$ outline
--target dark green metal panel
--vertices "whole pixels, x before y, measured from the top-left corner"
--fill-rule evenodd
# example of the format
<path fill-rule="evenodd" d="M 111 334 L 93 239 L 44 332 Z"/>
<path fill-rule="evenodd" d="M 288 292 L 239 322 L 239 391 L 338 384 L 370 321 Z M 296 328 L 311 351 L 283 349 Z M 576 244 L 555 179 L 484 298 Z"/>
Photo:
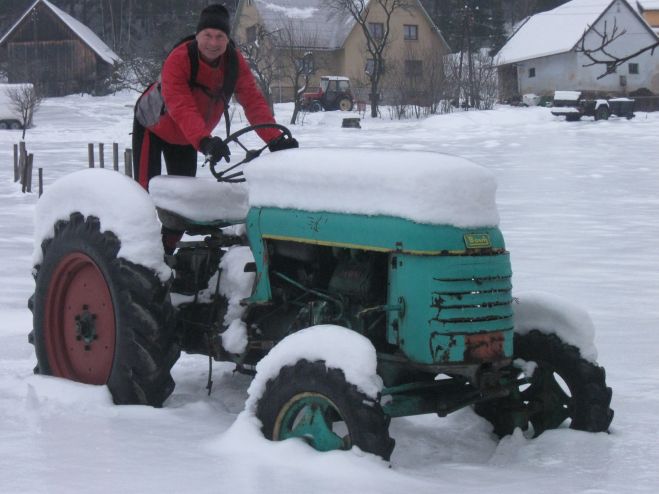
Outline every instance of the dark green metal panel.
<path fill-rule="evenodd" d="M 402 307 L 388 312 L 387 340 L 398 346 L 411 361 L 425 364 L 463 363 L 467 349 L 465 335 L 485 333 L 501 333 L 504 357 L 510 357 L 512 353 L 511 269 L 503 238 L 498 228 L 462 229 L 453 226 L 420 224 L 400 218 L 303 211 L 272 208 L 251 208 L 247 220 L 248 235 L 257 265 L 257 281 L 250 302 L 265 302 L 271 299 L 266 242 L 280 240 L 384 252 L 390 255 L 388 305 Z M 487 249 L 482 255 L 476 255 L 478 249 Z"/>
<path fill-rule="evenodd" d="M 249 300 L 251 302 L 265 302 L 270 301 L 272 297 L 270 284 L 268 275 L 269 269 L 269 263 L 265 243 L 261 235 L 260 220 L 261 209 L 250 208 L 246 221 L 246 225 L 250 244 L 257 268 L 256 273 L 255 287 L 252 295 Z"/>
<path fill-rule="evenodd" d="M 390 314 L 388 322 L 388 342 L 399 346 L 406 356 L 416 362 L 426 364 L 454 363 L 464 361 L 466 349 L 465 335 L 492 332 L 501 332 L 504 339 L 504 355 L 509 358 L 512 354 L 512 317 L 511 272 L 508 253 L 494 256 L 414 256 L 403 254 L 393 254 L 395 261 L 391 263 L 389 278 L 389 300 L 404 300 L 405 314 Z"/>
<path fill-rule="evenodd" d="M 418 254 L 436 254 L 444 251 L 457 253 L 466 251 L 465 234 L 487 236 L 493 249 L 504 249 L 505 245 L 500 231 L 496 228 L 461 229 L 454 226 L 422 224 L 396 217 L 359 215 L 321 212 L 307 212 L 287 209 L 265 208 L 251 208 L 247 221 L 258 214 L 261 234 L 267 238 L 291 240 L 320 244 L 359 248 L 367 250 L 394 251 Z"/>
<path fill-rule="evenodd" d="M 315 244 L 389 252 L 402 252 L 417 255 L 458 254 L 467 252 L 466 242 L 473 242 L 473 237 L 482 242 L 486 236 L 493 249 L 505 249 L 503 237 L 498 228 L 462 229 L 453 226 L 420 224 L 405 219 L 385 216 L 372 216 L 303 211 L 273 208 L 251 208 L 247 217 L 247 228 L 251 246 L 257 266 L 257 282 L 250 302 L 263 302 L 271 299 L 270 281 L 266 275 L 268 262 L 265 240 L 288 240 Z M 389 303 L 396 304 L 395 300 Z"/>

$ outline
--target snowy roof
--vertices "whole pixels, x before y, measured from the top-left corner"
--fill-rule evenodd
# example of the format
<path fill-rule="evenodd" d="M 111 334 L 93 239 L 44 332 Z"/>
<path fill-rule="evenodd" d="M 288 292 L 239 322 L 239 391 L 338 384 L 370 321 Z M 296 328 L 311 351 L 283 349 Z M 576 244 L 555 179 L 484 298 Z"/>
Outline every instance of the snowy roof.
<path fill-rule="evenodd" d="M 311 48 L 337 49 L 342 47 L 355 22 L 350 15 L 331 9 L 326 0 L 253 0 L 253 4 L 257 9 L 261 17 L 266 30 L 270 32 L 275 32 L 287 27 L 291 24 L 296 27 L 301 36 L 306 37 L 304 43 L 306 47 Z"/>
<path fill-rule="evenodd" d="M 501 65 L 571 51 L 586 32 L 615 0 L 573 0 L 552 10 L 537 14 L 529 18 L 513 35 L 499 52 L 497 56 L 497 64 Z"/>
<path fill-rule="evenodd" d="M 638 0 L 637 3 L 643 10 L 659 10 L 659 0 Z"/>
<path fill-rule="evenodd" d="M 307 48 L 335 50 L 341 48 L 344 44 L 346 39 L 354 27 L 356 22 L 350 14 L 331 7 L 327 0 L 251 0 L 261 16 L 263 24 L 268 32 L 275 32 L 292 25 L 303 42 L 299 44 Z M 417 6 L 440 37 L 445 45 L 448 46 L 441 33 L 434 23 L 421 3 L 417 1 Z"/>
<path fill-rule="evenodd" d="M 40 2 L 46 6 L 58 17 L 86 44 L 102 59 L 107 63 L 112 64 L 116 61 L 120 61 L 120 57 L 115 53 L 89 28 L 68 14 L 57 7 L 47 0 L 36 0 L 26 11 L 21 17 L 7 32 L 0 40 L 1 45 L 17 27 Z"/>

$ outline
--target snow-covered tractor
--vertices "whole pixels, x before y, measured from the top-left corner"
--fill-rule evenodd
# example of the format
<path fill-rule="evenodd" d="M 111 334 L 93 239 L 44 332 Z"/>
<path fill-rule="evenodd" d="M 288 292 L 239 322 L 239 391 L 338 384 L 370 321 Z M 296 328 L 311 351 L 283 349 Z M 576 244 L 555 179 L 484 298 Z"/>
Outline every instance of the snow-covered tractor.
<path fill-rule="evenodd" d="M 345 111 L 349 111 L 353 109 L 353 96 L 351 90 L 349 78 L 341 76 L 322 76 L 320 79 L 320 86 L 317 90 L 303 93 L 301 97 L 300 105 L 303 110 L 313 112 L 338 110 Z"/>
<path fill-rule="evenodd" d="M 454 156 L 425 152 L 301 148 L 268 154 L 244 167 L 245 182 L 234 172 L 212 164 L 213 178 L 162 176 L 152 179 L 149 194 L 128 178 L 108 170 L 82 170 L 60 179 L 47 190 L 37 205 L 34 269 L 37 290 L 29 302 L 34 315 L 33 341 L 38 361 L 36 372 L 92 384 L 107 385 L 116 403 L 162 406 L 175 387 L 170 372 L 181 350 L 235 363 L 237 371 L 255 375 L 246 408 L 260 420 L 265 437 L 277 441 L 297 436 L 321 451 L 358 447 L 388 460 L 395 444 L 388 431 L 390 418 L 430 413 L 445 415 L 469 406 L 492 424 L 497 435 L 511 434 L 517 426 L 533 436 L 562 425 L 583 431 L 607 431 L 613 415 L 604 369 L 596 364 L 589 318 L 566 302 L 536 294 L 512 296 L 510 261 L 498 223 L 493 174 L 475 164 Z M 188 233 L 173 255 L 165 257 L 160 238 L 161 225 Z"/>

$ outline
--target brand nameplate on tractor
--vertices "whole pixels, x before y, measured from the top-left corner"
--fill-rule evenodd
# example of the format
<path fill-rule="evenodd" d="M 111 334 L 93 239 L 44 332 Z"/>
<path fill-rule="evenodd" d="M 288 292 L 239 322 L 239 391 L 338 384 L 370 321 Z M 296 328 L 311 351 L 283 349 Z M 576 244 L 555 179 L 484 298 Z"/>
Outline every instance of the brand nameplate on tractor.
<path fill-rule="evenodd" d="M 490 248 L 491 244 L 490 239 L 488 234 L 465 234 L 464 236 L 465 244 L 468 249 L 473 249 Z"/>

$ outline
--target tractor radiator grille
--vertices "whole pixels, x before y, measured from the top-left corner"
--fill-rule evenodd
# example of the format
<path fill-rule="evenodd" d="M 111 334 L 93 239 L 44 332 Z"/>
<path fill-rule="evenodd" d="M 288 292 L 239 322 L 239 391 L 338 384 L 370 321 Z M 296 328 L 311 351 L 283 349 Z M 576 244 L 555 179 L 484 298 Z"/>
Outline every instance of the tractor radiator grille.
<path fill-rule="evenodd" d="M 511 274 L 507 255 L 503 255 L 502 262 L 492 262 L 492 256 L 483 261 L 464 264 L 455 263 L 455 275 L 434 277 L 432 289 L 432 306 L 435 312 L 432 323 L 441 325 L 443 334 L 486 331 L 507 330 L 512 328 L 512 291 Z"/>

